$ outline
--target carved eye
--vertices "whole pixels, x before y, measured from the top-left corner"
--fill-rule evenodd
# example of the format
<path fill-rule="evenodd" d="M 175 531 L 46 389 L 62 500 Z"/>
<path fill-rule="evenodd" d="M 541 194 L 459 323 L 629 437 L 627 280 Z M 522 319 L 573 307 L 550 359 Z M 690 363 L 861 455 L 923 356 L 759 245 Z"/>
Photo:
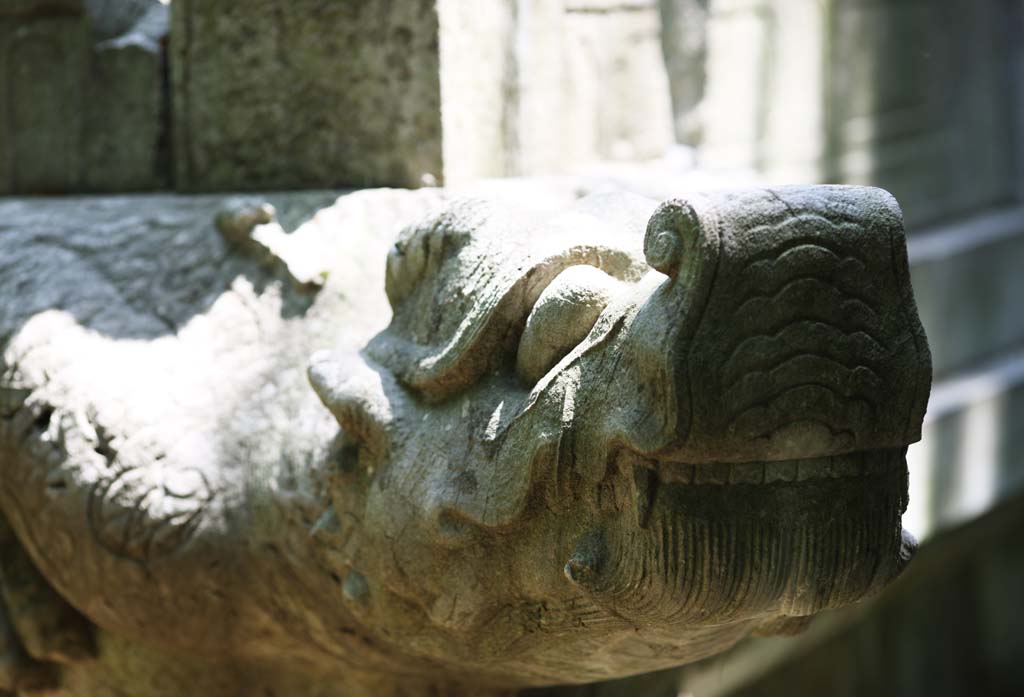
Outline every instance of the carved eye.
<path fill-rule="evenodd" d="M 528 383 L 535 383 L 586 337 L 611 298 L 620 282 L 597 268 L 586 264 L 566 268 L 543 291 L 529 314 L 518 348 L 516 369 L 519 376 Z"/>
<path fill-rule="evenodd" d="M 462 246 L 467 243 L 474 230 L 481 228 L 486 224 L 486 206 L 481 202 L 469 200 L 454 203 L 447 209 L 418 224 L 405 228 L 389 252 L 386 263 L 385 290 L 391 304 L 394 308 L 410 295 L 416 287 L 428 277 L 438 272 L 447 259 L 455 255 Z"/>

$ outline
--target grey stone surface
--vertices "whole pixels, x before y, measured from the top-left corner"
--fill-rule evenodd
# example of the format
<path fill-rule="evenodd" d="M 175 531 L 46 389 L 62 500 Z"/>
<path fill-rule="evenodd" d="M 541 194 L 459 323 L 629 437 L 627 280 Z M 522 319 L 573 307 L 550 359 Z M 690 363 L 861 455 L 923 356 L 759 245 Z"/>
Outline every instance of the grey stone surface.
<path fill-rule="evenodd" d="M 900 573 L 913 547 L 899 525 L 906 502 L 905 445 L 917 438 L 930 379 L 927 348 L 913 307 L 898 207 L 879 189 L 824 187 L 708 193 L 662 203 L 628 195 L 595 196 L 556 214 L 434 191 L 357 191 L 323 208 L 324 193 L 283 195 L 245 204 L 212 196 L 0 202 L 0 264 L 0 510 L 42 581 L 11 584 L 3 557 L 8 685 L 58 663 L 65 691 L 74 695 L 202 693 L 214 697 L 268 691 L 294 695 L 508 694 L 516 687 L 597 680 L 664 668 L 722 651 L 752 631 L 771 631 L 877 591 Z"/>
<path fill-rule="evenodd" d="M 226 11 L 191 0 L 176 3 L 173 57 L 177 187 L 186 190 L 229 190 L 300 186 L 462 184 L 479 178 L 566 172 L 588 162 L 605 159 L 636 160 L 662 155 L 672 141 L 671 110 L 661 53 L 657 6 L 650 0 L 622 4 L 541 0 L 470 3 L 437 0 L 402 4 L 400 12 L 384 1 L 317 9 L 319 4 L 265 2 Z"/>
<path fill-rule="evenodd" d="M 311 0 L 288 2 L 274 0 L 226 5 L 190 0 L 175 0 L 171 49 L 175 135 L 175 179 L 181 191 L 383 185 L 419 186 L 426 174 L 439 181 L 443 174 L 438 12 L 432 0 L 396 3 L 382 1 L 327 3 Z"/>

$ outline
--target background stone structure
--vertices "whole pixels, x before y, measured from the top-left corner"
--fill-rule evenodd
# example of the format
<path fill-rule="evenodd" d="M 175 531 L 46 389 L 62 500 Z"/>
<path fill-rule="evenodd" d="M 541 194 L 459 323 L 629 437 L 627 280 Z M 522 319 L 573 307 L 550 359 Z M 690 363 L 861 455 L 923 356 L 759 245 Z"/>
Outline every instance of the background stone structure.
<path fill-rule="evenodd" d="M 434 2 L 385 3 L 381 2 L 336 3 L 272 0 L 232 4 L 177 0 L 173 6 L 171 63 L 174 107 L 176 179 L 182 190 L 289 188 L 387 183 L 417 187 L 426 176 L 441 175 L 440 25 Z"/>
<path fill-rule="evenodd" d="M 137 12 L 117 15 L 116 8 L 94 1 L 83 5 L 82 0 L 17 0 L 0 6 L 0 100 L 4 107 L 0 116 L 0 193 L 64 193 L 74 191 L 127 191 L 156 189 L 168 184 L 162 106 L 162 62 L 160 44 L 167 28 L 167 7 L 156 0 L 130 3 Z"/>
<path fill-rule="evenodd" d="M 997 1 L 888 2 L 877 0 L 716 0 L 708 25 L 707 92 L 701 115 L 704 131 L 700 163 L 711 168 L 753 168 L 774 180 L 825 181 L 874 184 L 892 190 L 904 204 L 909 223 L 919 225 L 1009 200 L 1014 194 L 1013 116 L 1013 57 L 1019 43 L 1015 4 Z"/>
<path fill-rule="evenodd" d="M 0 7 L 0 93 L 4 105 L 0 120 L 0 193 L 24 191 L 55 192 L 78 189 L 82 166 L 81 137 L 79 115 L 83 112 L 86 100 L 83 87 L 87 77 L 87 58 L 89 54 L 88 24 L 79 0 L 66 0 L 56 3 L 20 0 Z"/>
<path fill-rule="evenodd" d="M 228 8 L 195 0 L 175 0 L 171 53 L 177 185 L 182 191 L 356 185 L 418 186 L 441 181 L 456 183 L 484 177 L 564 172 L 577 163 L 604 159 L 633 160 L 661 156 L 671 141 L 670 106 L 661 54 L 657 5 L 651 0 L 612 2 L 605 0 L 503 0 L 485 3 L 438 0 L 403 3 L 372 2 L 331 4 L 266 0 Z"/>

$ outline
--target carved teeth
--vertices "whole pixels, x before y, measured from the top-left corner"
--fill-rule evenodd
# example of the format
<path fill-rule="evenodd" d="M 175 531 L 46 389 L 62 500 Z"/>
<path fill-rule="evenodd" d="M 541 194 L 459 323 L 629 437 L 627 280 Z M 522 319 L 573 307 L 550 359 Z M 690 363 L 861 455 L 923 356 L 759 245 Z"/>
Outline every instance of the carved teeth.
<path fill-rule="evenodd" d="M 763 484 L 765 475 L 765 464 L 760 462 L 754 462 L 750 463 L 742 463 L 729 466 L 729 484 Z"/>
<path fill-rule="evenodd" d="M 709 485 L 707 484 L 719 485 L 728 483 L 730 465 L 698 465 L 695 470 L 693 483 L 700 485 Z"/>
<path fill-rule="evenodd" d="M 765 483 L 780 482 L 791 482 L 796 480 L 798 467 L 796 461 L 782 461 L 778 462 L 767 462 L 765 468 Z"/>
<path fill-rule="evenodd" d="M 640 460 L 646 468 L 657 472 L 659 482 L 669 484 L 722 485 L 757 485 L 781 482 L 801 482 L 819 480 L 881 475 L 900 465 L 901 457 L 894 458 L 883 452 L 872 453 L 857 452 L 843 455 L 793 460 L 766 462 L 691 464 Z"/>
<path fill-rule="evenodd" d="M 797 481 L 805 481 L 830 477 L 830 458 L 824 457 L 801 460 L 797 462 Z"/>
<path fill-rule="evenodd" d="M 832 458 L 832 468 L 831 475 L 833 478 L 854 477 L 864 474 L 863 461 L 860 452 Z"/>

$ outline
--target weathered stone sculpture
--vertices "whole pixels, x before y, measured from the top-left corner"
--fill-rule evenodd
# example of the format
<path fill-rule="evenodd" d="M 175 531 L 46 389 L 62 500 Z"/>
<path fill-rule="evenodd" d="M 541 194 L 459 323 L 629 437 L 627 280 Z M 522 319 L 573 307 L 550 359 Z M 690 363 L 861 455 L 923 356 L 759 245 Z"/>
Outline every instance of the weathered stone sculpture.
<path fill-rule="evenodd" d="M 473 200 L 438 208 L 419 193 L 428 215 L 390 244 L 386 227 L 353 239 L 321 219 L 322 288 L 289 282 L 282 264 L 258 265 L 238 233 L 270 219 L 269 208 L 232 206 L 219 220 L 231 243 L 204 229 L 164 236 L 111 222 L 98 232 L 55 236 L 41 217 L 0 238 L 0 336 L 6 344 L 0 395 L 0 506 L 11 528 L 5 531 L 1 594 L 6 608 L 3 678 L 8 688 L 61 680 L 73 694 L 344 695 L 480 694 L 550 683 L 592 681 L 680 664 L 721 651 L 751 632 L 790 632 L 814 614 L 874 593 L 898 574 L 912 550 L 899 525 L 906 502 L 905 445 L 917 439 L 930 385 L 929 355 L 910 289 L 900 210 L 881 189 L 811 187 L 714 193 L 661 203 L 621 195 L 587 199 L 571 212 L 547 218 Z"/>

